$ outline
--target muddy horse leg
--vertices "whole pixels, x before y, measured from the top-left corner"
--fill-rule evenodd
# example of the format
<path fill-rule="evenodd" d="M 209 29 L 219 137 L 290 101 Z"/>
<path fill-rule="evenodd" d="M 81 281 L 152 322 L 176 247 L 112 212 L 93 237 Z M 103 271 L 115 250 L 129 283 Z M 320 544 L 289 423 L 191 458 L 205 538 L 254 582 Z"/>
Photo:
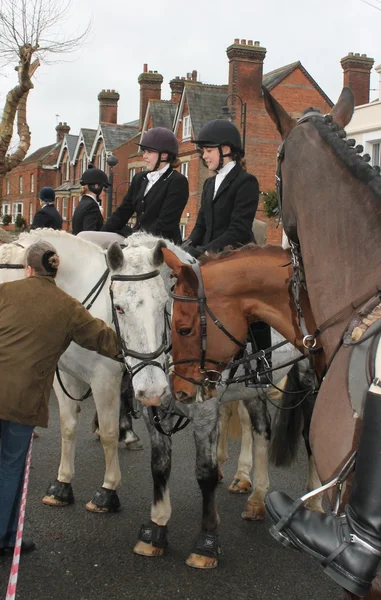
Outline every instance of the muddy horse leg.
<path fill-rule="evenodd" d="M 250 520 L 260 520 L 264 519 L 265 513 L 264 499 L 269 487 L 268 460 L 269 447 L 271 434 L 271 419 L 265 403 L 258 398 L 250 400 L 245 400 L 244 402 L 250 416 L 251 422 L 253 428 L 254 448 L 254 468 L 253 491 L 249 497 L 244 511 L 241 515 L 243 519 Z"/>
<path fill-rule="evenodd" d="M 237 406 L 238 414 L 240 422 L 241 436 L 241 445 L 240 454 L 238 460 L 237 470 L 235 474 L 232 482 L 229 487 L 229 492 L 241 494 L 244 493 L 250 493 L 252 490 L 251 473 L 253 466 L 253 437 L 251 420 L 247 409 L 242 401 L 238 401 Z"/>
<path fill-rule="evenodd" d="M 151 519 L 149 523 L 141 526 L 138 539 L 133 551 L 137 554 L 148 557 L 157 557 L 163 555 L 168 542 L 167 539 L 167 525 L 171 516 L 171 508 L 169 488 L 169 480 L 171 468 L 171 452 L 172 444 L 171 437 L 163 435 L 157 431 L 148 415 L 147 409 L 144 409 L 143 414 L 149 432 L 151 444 L 151 469 L 153 480 L 153 486 L 154 490 L 153 501 L 151 508 Z M 172 426 L 171 419 L 168 419 L 168 426 Z"/>
<path fill-rule="evenodd" d="M 194 405 L 193 410 L 194 435 L 196 447 L 196 476 L 202 495 L 202 516 L 201 531 L 186 562 L 188 566 L 203 569 L 210 569 L 217 566 L 220 548 L 217 530 L 219 519 L 216 506 L 216 489 L 218 482 L 217 447 L 218 429 L 218 402 L 214 397 L 205 402 Z"/>
<path fill-rule="evenodd" d="M 228 444 L 229 422 L 230 417 L 231 413 L 231 404 L 227 404 L 220 407 L 219 428 L 218 445 L 217 449 L 218 469 L 218 478 L 220 482 L 223 479 L 222 466 L 228 459 Z"/>

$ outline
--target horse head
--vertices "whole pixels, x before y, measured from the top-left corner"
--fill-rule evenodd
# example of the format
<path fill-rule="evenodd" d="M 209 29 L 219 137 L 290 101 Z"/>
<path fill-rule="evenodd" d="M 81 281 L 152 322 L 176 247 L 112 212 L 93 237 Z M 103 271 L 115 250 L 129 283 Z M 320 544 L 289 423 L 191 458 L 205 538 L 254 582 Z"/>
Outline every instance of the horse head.
<path fill-rule="evenodd" d="M 154 247 L 142 246 L 132 239 L 122 251 L 118 243 L 114 243 L 108 248 L 107 259 L 111 273 L 111 282 L 110 289 L 112 297 L 115 326 L 120 337 L 126 360 L 133 376 L 133 383 L 136 399 L 145 405 L 158 405 L 170 394 L 165 371 L 165 351 L 168 345 L 166 326 L 166 305 L 168 301 L 168 294 L 158 268 L 161 254 L 160 250 L 162 242 L 157 240 Z"/>

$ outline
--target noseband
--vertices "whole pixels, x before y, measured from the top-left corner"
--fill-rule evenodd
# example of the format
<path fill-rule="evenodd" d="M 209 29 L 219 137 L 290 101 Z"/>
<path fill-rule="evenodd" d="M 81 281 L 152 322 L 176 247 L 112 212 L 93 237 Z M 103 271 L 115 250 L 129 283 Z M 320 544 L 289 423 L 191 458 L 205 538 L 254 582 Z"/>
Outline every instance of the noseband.
<path fill-rule="evenodd" d="M 200 320 L 200 334 L 201 338 L 200 349 L 200 359 L 184 359 L 179 361 L 175 361 L 170 364 L 170 368 L 180 364 L 200 363 L 199 373 L 205 377 L 202 381 L 198 381 L 192 378 L 185 377 L 174 370 L 175 375 L 195 385 L 206 387 L 221 382 L 222 374 L 217 370 L 207 370 L 205 367 L 207 362 L 213 364 L 220 368 L 226 368 L 226 363 L 219 362 L 212 359 L 207 358 L 206 354 L 207 342 L 207 313 L 215 325 L 235 344 L 241 349 L 245 349 L 246 344 L 236 339 L 221 323 L 208 306 L 201 272 L 200 266 L 197 262 L 190 265 L 197 277 L 198 281 L 198 288 L 197 297 L 184 296 L 174 293 L 173 288 L 170 294 L 173 299 L 183 302 L 197 302 L 199 306 Z"/>

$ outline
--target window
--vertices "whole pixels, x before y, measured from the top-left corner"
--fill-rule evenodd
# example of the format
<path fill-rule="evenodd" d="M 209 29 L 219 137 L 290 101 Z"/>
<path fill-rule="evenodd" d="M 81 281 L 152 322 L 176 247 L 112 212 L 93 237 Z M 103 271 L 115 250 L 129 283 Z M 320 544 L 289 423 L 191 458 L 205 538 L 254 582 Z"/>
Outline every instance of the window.
<path fill-rule="evenodd" d="M 72 199 L 72 215 L 74 214 L 76 205 L 76 199 L 75 195 Z"/>
<path fill-rule="evenodd" d="M 67 220 L 67 198 L 65 197 L 63 198 L 62 199 L 62 212 L 61 210 L 62 218 L 63 220 Z"/>
<path fill-rule="evenodd" d="M 100 169 L 104 171 L 106 170 L 106 153 L 104 148 L 102 148 L 100 153 L 98 157 L 98 164 Z"/>
<path fill-rule="evenodd" d="M 189 162 L 182 162 L 181 165 L 180 170 L 182 175 L 183 175 L 187 178 L 188 178 L 189 168 Z"/>
<path fill-rule="evenodd" d="M 34 191 L 34 174 L 31 174 L 30 177 L 30 192 L 33 193 Z"/>
<path fill-rule="evenodd" d="M 21 176 L 19 176 L 19 193 L 22 194 L 23 192 L 23 177 Z"/>
<path fill-rule="evenodd" d="M 381 166 L 380 155 L 380 149 L 381 143 L 377 142 L 372 144 L 372 166 Z"/>
<path fill-rule="evenodd" d="M 68 158 L 67 159 L 64 166 L 65 170 L 65 181 L 69 181 L 70 177 L 70 162 Z"/>
<path fill-rule="evenodd" d="M 60 211 L 59 207 L 60 205 L 60 198 L 57 197 L 56 200 L 56 208 L 59 213 Z"/>
<path fill-rule="evenodd" d="M 9 215 L 10 213 L 10 204 L 6 203 L 2 203 L 1 208 L 1 216 Z"/>
<path fill-rule="evenodd" d="M 19 215 L 23 216 L 23 202 L 16 202 L 12 204 L 12 223 L 14 223 L 16 219 L 17 216 Z"/>
<path fill-rule="evenodd" d="M 186 225 L 184 224 L 180 224 L 180 233 L 183 241 L 184 239 L 185 241 L 186 235 Z"/>
<path fill-rule="evenodd" d="M 81 161 L 81 176 L 87 168 L 87 159 L 85 154 L 83 154 Z"/>
<path fill-rule="evenodd" d="M 191 137 L 191 122 L 190 115 L 188 115 L 183 117 L 183 140 L 188 139 Z"/>
<path fill-rule="evenodd" d="M 33 220 L 33 206 L 32 202 L 30 202 L 29 207 L 29 224 L 31 224 Z"/>
<path fill-rule="evenodd" d="M 10 179 L 7 179 L 6 184 L 6 194 L 9 195 L 10 193 Z"/>
<path fill-rule="evenodd" d="M 132 180 L 136 173 L 136 168 L 130 168 L 129 171 L 129 176 L 128 180 L 130 184 Z"/>

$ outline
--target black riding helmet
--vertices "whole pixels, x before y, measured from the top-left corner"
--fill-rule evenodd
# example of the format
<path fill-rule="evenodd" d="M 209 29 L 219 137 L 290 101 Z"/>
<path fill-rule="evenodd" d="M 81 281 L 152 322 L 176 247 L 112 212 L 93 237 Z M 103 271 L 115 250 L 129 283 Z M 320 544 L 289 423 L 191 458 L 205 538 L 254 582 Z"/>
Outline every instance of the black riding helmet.
<path fill-rule="evenodd" d="M 105 172 L 100 169 L 96 168 L 89 164 L 88 168 L 82 175 L 80 182 L 81 185 L 87 185 L 90 191 L 98 196 L 101 194 L 102 190 L 108 188 L 109 184 L 108 178 Z"/>
<path fill-rule="evenodd" d="M 203 127 L 201 129 L 197 139 L 190 140 L 201 148 L 206 147 L 215 147 L 219 148 L 220 156 L 220 161 L 218 169 L 219 171 L 223 165 L 223 158 L 234 154 L 240 158 L 244 157 L 244 152 L 240 133 L 237 127 L 229 121 L 224 119 L 216 119 L 209 122 Z M 231 148 L 231 152 L 227 154 L 222 154 L 222 148 L 225 144 Z"/>
<path fill-rule="evenodd" d="M 141 141 L 138 145 L 142 151 L 149 150 L 159 153 L 159 157 L 154 170 L 158 170 L 159 166 L 161 162 L 170 162 L 178 157 L 178 143 L 175 135 L 171 130 L 163 127 L 157 127 L 151 129 L 144 134 Z M 161 154 L 166 152 L 168 155 L 168 159 L 162 161 Z"/>

